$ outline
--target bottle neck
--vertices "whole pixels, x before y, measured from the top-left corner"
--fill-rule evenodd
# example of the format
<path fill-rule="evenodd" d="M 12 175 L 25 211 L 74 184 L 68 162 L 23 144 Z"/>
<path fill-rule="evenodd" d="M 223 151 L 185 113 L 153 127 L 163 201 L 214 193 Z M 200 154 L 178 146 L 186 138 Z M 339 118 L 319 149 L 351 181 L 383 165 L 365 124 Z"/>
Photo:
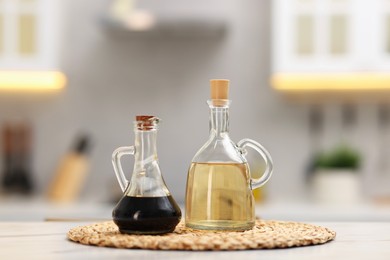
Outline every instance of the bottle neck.
<path fill-rule="evenodd" d="M 229 109 L 228 107 L 224 107 L 210 106 L 210 134 L 220 135 L 223 134 L 228 134 L 229 132 Z"/>
<path fill-rule="evenodd" d="M 142 130 L 136 129 L 135 132 L 135 167 L 142 167 L 146 164 L 151 162 L 155 160 L 157 160 L 157 148 L 156 144 L 157 138 L 157 129 L 149 130 Z"/>

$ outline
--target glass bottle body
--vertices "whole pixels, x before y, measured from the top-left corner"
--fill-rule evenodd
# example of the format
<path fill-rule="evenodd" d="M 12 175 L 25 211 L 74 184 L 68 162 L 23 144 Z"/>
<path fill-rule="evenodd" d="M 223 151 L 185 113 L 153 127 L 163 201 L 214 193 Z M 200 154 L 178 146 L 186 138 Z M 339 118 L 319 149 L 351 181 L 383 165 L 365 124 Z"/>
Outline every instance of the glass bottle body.
<path fill-rule="evenodd" d="M 229 138 L 229 123 L 228 112 L 230 100 L 208 100 L 210 108 L 210 135 L 208 140 L 205 144 L 197 153 L 194 157 L 188 172 L 186 192 L 186 214 L 185 218 L 186 226 L 194 229 L 217 230 L 247 230 L 253 228 L 255 221 L 255 208 L 252 188 L 256 188 L 264 184 L 270 176 L 272 169 L 268 167 L 267 171 L 263 176 L 261 181 L 257 180 L 251 179 L 249 166 L 244 155 L 244 146 L 249 145 L 248 142 L 258 144 L 253 141 L 248 139 L 241 141 L 241 145 L 237 145 Z M 269 160 L 268 166 L 272 166 Z M 269 157 L 265 157 L 266 162 Z"/>
<path fill-rule="evenodd" d="M 125 147 L 121 147 L 116 150 L 113 155 L 113 165 L 124 195 L 113 210 L 113 219 L 122 233 L 145 234 L 159 234 L 172 232 L 181 219 L 181 211 L 165 184 L 159 168 L 156 145 L 157 131 L 157 127 L 145 128 L 139 128 L 136 124 L 135 133 L 135 146 Z M 134 154 L 135 158 L 134 168 L 130 183 L 124 177 L 120 162 L 120 157 L 125 154 Z"/>
<path fill-rule="evenodd" d="M 188 175 L 186 206 L 186 226 L 196 229 L 227 230 L 246 230 L 252 228 L 255 220 L 254 207 L 254 199 L 251 191 L 249 187 L 248 168 L 247 163 L 238 163 L 234 162 L 228 163 L 221 163 L 217 162 L 211 163 L 199 163 L 193 162 L 190 167 Z"/>

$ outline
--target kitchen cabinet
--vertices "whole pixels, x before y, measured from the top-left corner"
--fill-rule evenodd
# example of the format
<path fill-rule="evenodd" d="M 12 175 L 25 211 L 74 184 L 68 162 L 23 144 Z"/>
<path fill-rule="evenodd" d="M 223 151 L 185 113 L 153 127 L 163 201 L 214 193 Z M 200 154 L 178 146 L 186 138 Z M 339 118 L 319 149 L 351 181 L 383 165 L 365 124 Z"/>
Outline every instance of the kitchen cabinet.
<path fill-rule="evenodd" d="M 273 37 L 272 72 L 273 70 L 272 84 L 275 89 L 282 91 L 305 91 L 326 90 L 330 91 L 349 90 L 381 91 L 390 89 L 390 0 L 374 0 L 370 1 L 358 0 L 293 0 L 289 1 L 275 0 L 273 4 L 273 21 L 272 25 Z"/>
<path fill-rule="evenodd" d="M 64 75 L 54 71 L 58 70 L 60 66 L 59 53 L 61 29 L 60 0 L 0 0 L 0 90 L 4 87 L 12 87 L 16 88 L 20 85 L 27 88 L 30 83 L 36 87 L 36 85 L 49 86 L 49 83 L 63 85 L 65 83 Z M 30 73 L 33 71 L 38 73 Z"/>

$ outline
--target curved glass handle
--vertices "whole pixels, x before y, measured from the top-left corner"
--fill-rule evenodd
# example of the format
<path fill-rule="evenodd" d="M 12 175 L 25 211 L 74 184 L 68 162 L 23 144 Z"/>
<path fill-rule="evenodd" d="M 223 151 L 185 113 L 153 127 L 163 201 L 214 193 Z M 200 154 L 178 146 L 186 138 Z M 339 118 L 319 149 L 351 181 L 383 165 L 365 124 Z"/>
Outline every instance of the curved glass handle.
<path fill-rule="evenodd" d="M 265 162 L 266 166 L 265 172 L 263 174 L 260 178 L 251 178 L 251 189 L 255 189 L 260 187 L 264 185 L 270 178 L 272 174 L 273 168 L 273 164 L 272 159 L 270 155 L 266 149 L 261 145 L 255 141 L 250 139 L 241 139 L 237 144 L 237 146 L 243 151 L 241 152 L 245 152 L 245 147 L 250 147 L 252 148 L 260 154 L 263 158 Z"/>
<path fill-rule="evenodd" d="M 123 155 L 134 155 L 135 151 L 135 150 L 134 146 L 127 146 L 125 147 L 120 147 L 115 150 L 112 155 L 112 162 L 115 173 L 120 186 L 123 192 L 124 192 L 127 187 L 129 183 L 124 174 L 123 171 L 120 160 Z"/>

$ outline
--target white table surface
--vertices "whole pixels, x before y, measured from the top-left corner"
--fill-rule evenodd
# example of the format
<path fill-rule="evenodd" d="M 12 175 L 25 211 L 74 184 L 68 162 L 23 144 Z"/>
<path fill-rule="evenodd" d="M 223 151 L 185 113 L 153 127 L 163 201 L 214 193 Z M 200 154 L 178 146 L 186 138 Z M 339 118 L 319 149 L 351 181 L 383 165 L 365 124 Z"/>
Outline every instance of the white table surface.
<path fill-rule="evenodd" d="M 325 226 L 336 231 L 337 235 L 335 240 L 326 244 L 322 245 L 283 249 L 216 252 L 159 251 L 145 250 L 132 250 L 126 249 L 104 248 L 83 245 L 68 241 L 66 237 L 67 231 L 73 227 L 88 224 L 84 222 L 0 222 L 0 259 L 125 259 L 184 259 L 188 260 L 193 259 L 246 259 L 312 259 L 318 260 L 325 259 L 390 259 L 390 222 L 319 222 L 314 224 Z"/>

